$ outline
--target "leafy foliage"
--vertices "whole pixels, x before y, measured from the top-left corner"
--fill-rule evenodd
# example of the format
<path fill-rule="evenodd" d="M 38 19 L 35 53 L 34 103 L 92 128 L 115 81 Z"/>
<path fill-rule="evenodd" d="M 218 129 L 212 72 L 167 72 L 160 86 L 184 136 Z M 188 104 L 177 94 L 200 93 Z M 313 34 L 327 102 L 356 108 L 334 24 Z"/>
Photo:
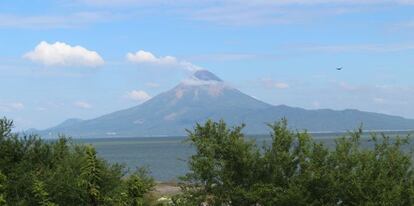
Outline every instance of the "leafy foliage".
<path fill-rule="evenodd" d="M 33 193 L 35 198 L 37 202 L 37 205 L 42 206 L 56 206 L 56 204 L 52 203 L 49 198 L 49 194 L 45 191 L 45 187 L 44 183 L 34 178 L 33 189 Z"/>
<path fill-rule="evenodd" d="M 130 177 L 123 166 L 116 164 L 110 164 L 98 157 L 95 150 L 92 146 L 78 145 L 73 143 L 70 138 L 62 137 L 54 141 L 47 141 L 41 140 L 39 136 L 12 133 L 13 122 L 4 118 L 0 120 L 0 205 L 7 205 L 30 206 L 35 205 L 45 206 L 66 205 L 64 206 L 93 205 L 129 205 L 129 197 L 123 198 L 123 194 L 128 194 L 128 185 L 130 185 L 130 179 L 138 173 L 133 173 Z M 140 173 L 139 177 L 147 183 L 135 185 L 140 191 L 147 192 L 152 190 L 153 184 L 152 179 L 148 177 L 146 173 Z"/>
<path fill-rule="evenodd" d="M 91 146 L 87 146 L 86 149 L 85 165 L 81 168 L 81 174 L 83 182 L 82 182 L 87 192 L 88 200 L 89 204 L 93 206 L 98 206 L 101 201 L 102 197 L 101 199 L 100 189 L 102 184 L 101 171 L 102 170 L 99 164 L 99 162 L 97 158 L 95 149 Z"/>
<path fill-rule="evenodd" d="M 6 178 L 0 171 L 0 206 L 6 206 L 7 204 L 6 205 L 5 194 L 6 190 L 5 186 L 6 182 Z"/>
<path fill-rule="evenodd" d="M 188 141 L 196 147 L 196 154 L 190 158 L 189 163 L 190 172 L 184 177 L 182 186 L 184 193 L 173 198 L 176 205 L 199 205 L 203 203 L 210 205 L 414 205 L 414 179 L 412 165 L 411 154 L 404 152 L 402 146 L 408 142 L 406 138 L 398 138 L 392 139 L 384 135 L 380 137 L 373 134 L 370 140 L 374 148 L 361 147 L 361 129 L 351 133 L 337 140 L 335 148 L 329 149 L 324 145 L 315 141 L 307 132 L 294 132 L 289 130 L 286 119 L 269 125 L 272 139 L 271 143 L 261 149 L 251 141 L 246 139 L 241 131 L 243 126 L 234 127 L 229 129 L 223 121 L 217 122 L 208 121 L 203 125 L 197 124 L 193 131 L 189 131 Z"/>
<path fill-rule="evenodd" d="M 144 169 L 140 169 L 133 174 L 128 177 L 125 182 L 126 190 L 126 197 L 127 197 L 125 202 L 130 206 L 139 206 L 144 205 L 145 201 L 145 197 L 144 196 L 149 192 L 150 192 L 155 185 L 153 179 L 148 176 L 148 172 Z"/>

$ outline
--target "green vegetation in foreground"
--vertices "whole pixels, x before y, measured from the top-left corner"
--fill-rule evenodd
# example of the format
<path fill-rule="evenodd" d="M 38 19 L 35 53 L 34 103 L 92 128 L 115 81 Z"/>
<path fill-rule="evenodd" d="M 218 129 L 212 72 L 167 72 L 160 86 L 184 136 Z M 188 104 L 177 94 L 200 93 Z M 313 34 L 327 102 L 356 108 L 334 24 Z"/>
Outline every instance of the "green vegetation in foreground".
<path fill-rule="evenodd" d="M 146 201 L 145 194 L 152 190 L 154 183 L 153 179 L 148 176 L 146 170 L 140 169 L 127 176 L 123 166 L 115 164 L 110 164 L 96 156 L 96 152 L 93 147 L 73 144 L 70 139 L 62 137 L 53 142 L 46 143 L 35 135 L 21 135 L 10 132 L 14 123 L 6 119 L 0 119 L 0 206 L 57 206 L 74 206 L 87 205 L 96 206 L 101 205 L 132 206 L 143 205 Z"/>
<path fill-rule="evenodd" d="M 188 142 L 195 146 L 195 154 L 188 159 L 189 171 L 181 180 L 181 194 L 157 199 L 150 195 L 154 185 L 154 181 L 145 170 L 141 169 L 128 174 L 124 168 L 117 164 L 110 164 L 98 157 L 93 146 L 78 145 L 63 137 L 53 142 L 44 142 L 36 135 L 21 135 L 10 132 L 14 123 L 6 119 L 0 119 L 0 206 L 58 206 L 74 205 L 109 206 L 165 205 L 182 206 L 213 205 L 220 206 L 230 205 L 239 206 L 308 205 L 414 205 L 414 176 L 411 154 L 403 151 L 402 146 L 408 143 L 408 137 L 404 138 L 372 135 L 371 140 L 375 146 L 371 149 L 361 147 L 361 129 L 336 140 L 336 147 L 329 149 L 321 143 L 313 140 L 311 136 L 305 132 L 294 132 L 289 130 L 285 120 L 269 125 L 271 129 L 271 144 L 262 148 L 257 146 L 253 140 L 246 138 L 242 132 L 243 126 L 229 128 L 223 121 L 218 122 L 208 121 L 203 125 L 197 124 L 193 130 L 188 132 Z"/>
<path fill-rule="evenodd" d="M 271 128 L 272 144 L 261 150 L 252 140 L 246 140 L 242 132 L 243 125 L 229 129 L 223 121 L 217 122 L 208 121 L 205 125 L 196 125 L 194 131 L 189 131 L 188 141 L 196 147 L 196 154 L 191 157 L 189 161 L 190 172 L 183 178 L 182 194 L 173 198 L 176 205 L 200 205 L 203 201 L 209 205 L 264 205 L 268 206 L 279 205 L 414 205 L 414 179 L 412 167 L 411 153 L 404 153 L 401 149 L 402 145 L 408 143 L 408 138 L 398 138 L 391 139 L 386 136 L 378 137 L 374 134 L 371 138 L 375 145 L 374 149 L 365 149 L 360 146 L 362 130 L 355 131 L 337 140 L 335 149 L 329 149 L 322 144 L 314 141 L 310 135 L 305 132 L 293 132 L 287 129 L 286 119 L 268 126 Z"/>

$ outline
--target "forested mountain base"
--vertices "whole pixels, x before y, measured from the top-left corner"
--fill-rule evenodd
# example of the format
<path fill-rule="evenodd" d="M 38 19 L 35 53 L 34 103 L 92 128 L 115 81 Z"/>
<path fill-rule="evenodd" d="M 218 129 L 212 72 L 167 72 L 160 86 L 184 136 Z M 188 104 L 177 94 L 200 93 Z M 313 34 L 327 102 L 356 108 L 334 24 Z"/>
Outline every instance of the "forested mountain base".
<path fill-rule="evenodd" d="M 153 190 L 154 182 L 143 168 L 130 173 L 121 165 L 108 163 L 97 156 L 95 149 L 91 146 L 73 144 L 70 139 L 64 137 L 48 142 L 41 140 L 38 136 L 12 133 L 13 123 L 6 119 L 0 119 L 0 206 L 73 206 L 85 205 L 96 206 L 107 205 L 122 206 L 155 205 L 195 206 L 202 205 L 229 206 L 316 205 L 414 205 L 414 177 L 411 152 L 406 152 L 402 147 L 410 142 L 408 138 L 394 138 L 372 135 L 371 140 L 372 148 L 361 147 L 361 138 L 362 130 L 358 130 L 336 140 L 335 148 L 328 148 L 324 145 L 313 140 L 311 136 L 305 132 L 293 132 L 288 129 L 286 119 L 270 125 L 272 140 L 270 144 L 261 148 L 253 141 L 246 138 L 242 132 L 243 126 L 228 128 L 223 121 L 218 122 L 208 121 L 203 125 L 197 124 L 193 130 L 189 130 L 187 142 L 195 146 L 195 154 L 188 159 L 189 173 L 180 179 L 181 193 L 158 201 L 151 201 L 149 193 Z"/>

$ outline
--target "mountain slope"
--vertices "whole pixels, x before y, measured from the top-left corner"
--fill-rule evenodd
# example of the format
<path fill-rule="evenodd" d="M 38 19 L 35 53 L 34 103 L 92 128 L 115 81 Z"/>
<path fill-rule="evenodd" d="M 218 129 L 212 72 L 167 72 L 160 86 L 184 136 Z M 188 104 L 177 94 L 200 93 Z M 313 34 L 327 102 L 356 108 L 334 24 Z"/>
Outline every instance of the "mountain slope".
<path fill-rule="evenodd" d="M 275 106 L 265 103 L 247 95 L 227 85 L 215 75 L 205 70 L 201 70 L 194 73 L 191 78 L 184 81 L 174 88 L 157 96 L 138 106 L 108 114 L 94 119 L 81 121 L 77 120 L 68 121 L 42 132 L 46 136 L 53 137 L 60 133 L 71 135 L 75 137 L 145 136 L 162 136 L 185 135 L 185 129 L 191 129 L 196 122 L 203 122 L 208 119 L 218 120 L 223 119 L 231 125 L 246 123 L 245 132 L 257 134 L 267 133 L 266 123 L 272 122 L 287 116 L 291 128 L 302 129 L 307 129 L 311 131 L 342 131 L 356 128 L 363 122 L 365 129 L 376 130 L 403 130 L 414 129 L 414 120 L 405 119 L 401 117 L 352 110 L 336 111 L 326 109 L 322 110 L 308 110 L 281 105 Z"/>

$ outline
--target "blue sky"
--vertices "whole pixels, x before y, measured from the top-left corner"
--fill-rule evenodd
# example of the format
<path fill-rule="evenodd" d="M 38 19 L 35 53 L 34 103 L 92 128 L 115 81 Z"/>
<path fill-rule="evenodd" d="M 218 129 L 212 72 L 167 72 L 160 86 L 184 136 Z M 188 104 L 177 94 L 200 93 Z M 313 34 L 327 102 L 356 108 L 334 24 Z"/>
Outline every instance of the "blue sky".
<path fill-rule="evenodd" d="M 89 119 L 103 114 L 137 105 L 174 86 L 191 73 L 191 68 L 203 68 L 211 71 L 238 89 L 261 100 L 276 105 L 283 104 L 310 109 L 329 108 L 339 110 L 350 108 L 414 118 L 414 82 L 414 0 L 257 0 L 201 1 L 181 0 L 172 1 L 160 0 L 57 0 L 53 1 L 41 0 L 26 1 L 16 0 L 0 2 L 0 114 L 15 120 L 17 129 L 37 128 L 41 129 L 55 125 L 69 118 Z M 339 66 L 344 68 L 341 72 L 334 69 Z"/>

